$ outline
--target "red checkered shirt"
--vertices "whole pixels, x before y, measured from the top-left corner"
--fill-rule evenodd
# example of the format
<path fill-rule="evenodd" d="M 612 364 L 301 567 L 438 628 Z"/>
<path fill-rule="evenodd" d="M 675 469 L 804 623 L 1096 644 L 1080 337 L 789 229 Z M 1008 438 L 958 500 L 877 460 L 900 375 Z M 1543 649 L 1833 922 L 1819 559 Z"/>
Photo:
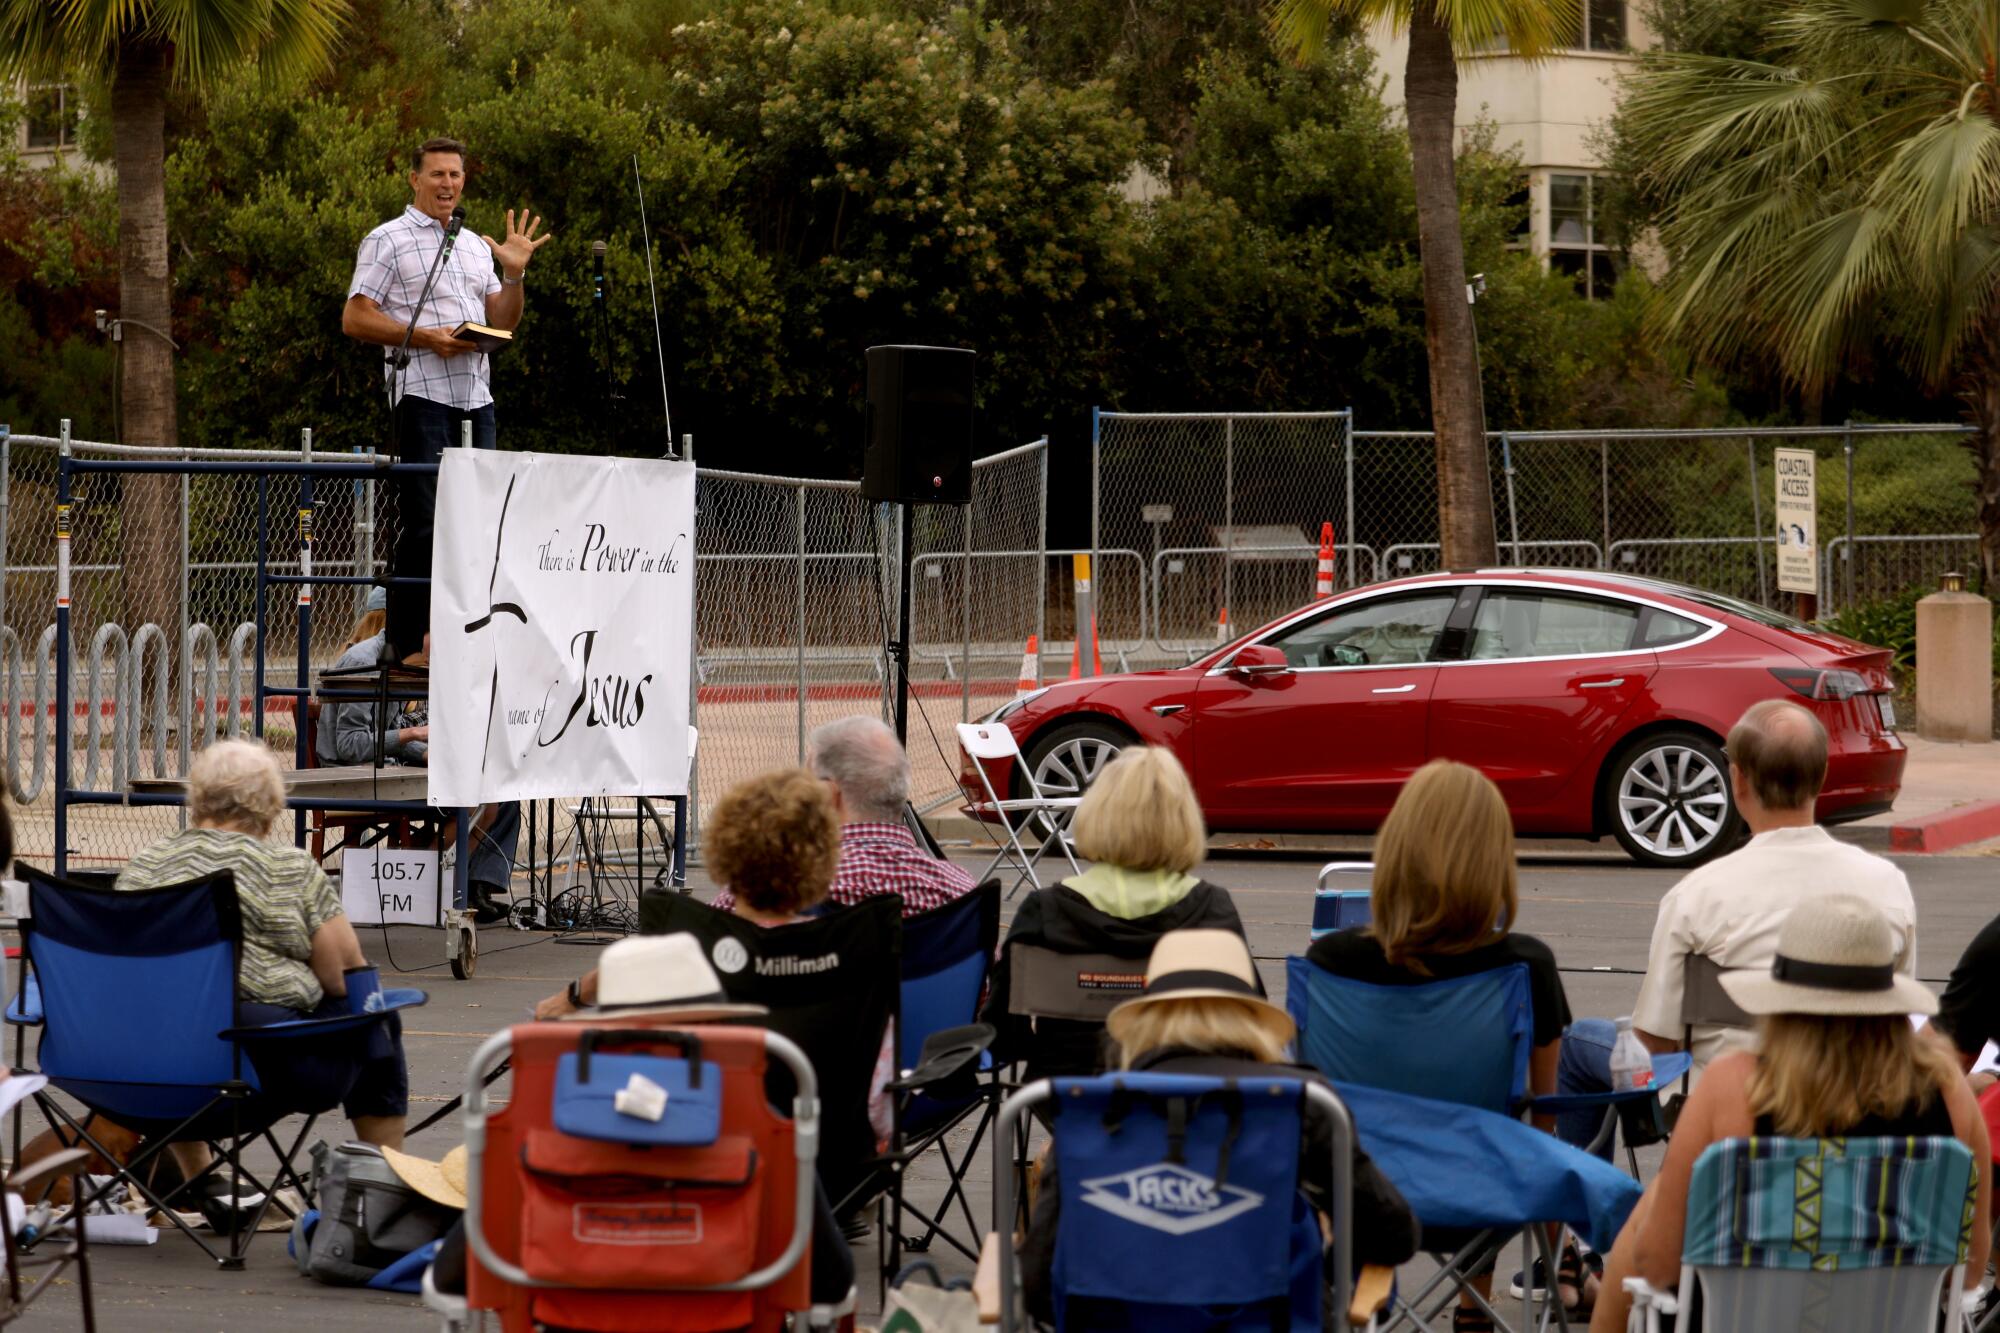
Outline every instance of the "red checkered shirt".
<path fill-rule="evenodd" d="M 884 894 L 900 894 L 905 916 L 940 907 L 974 888 L 970 874 L 951 862 L 934 858 L 918 846 L 909 828 L 897 822 L 856 822 L 843 826 L 839 858 L 827 901 L 842 906 L 852 906 L 869 897 Z M 720 890 L 711 905 L 721 911 L 733 911 L 734 895 L 726 888 Z"/>

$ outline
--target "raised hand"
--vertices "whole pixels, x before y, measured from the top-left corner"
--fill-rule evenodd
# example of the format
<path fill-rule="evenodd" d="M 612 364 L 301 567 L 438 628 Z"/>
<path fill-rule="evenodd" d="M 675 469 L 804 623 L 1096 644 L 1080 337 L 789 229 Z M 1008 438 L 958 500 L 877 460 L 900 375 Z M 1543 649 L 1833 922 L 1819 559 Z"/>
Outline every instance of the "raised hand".
<path fill-rule="evenodd" d="M 525 270 L 534 252 L 554 236 L 552 232 L 535 236 L 542 220 L 537 216 L 532 216 L 524 206 L 519 212 L 520 224 L 517 225 L 515 209 L 506 210 L 505 240 L 497 242 L 489 235 L 481 235 L 508 277 L 517 277 Z"/>

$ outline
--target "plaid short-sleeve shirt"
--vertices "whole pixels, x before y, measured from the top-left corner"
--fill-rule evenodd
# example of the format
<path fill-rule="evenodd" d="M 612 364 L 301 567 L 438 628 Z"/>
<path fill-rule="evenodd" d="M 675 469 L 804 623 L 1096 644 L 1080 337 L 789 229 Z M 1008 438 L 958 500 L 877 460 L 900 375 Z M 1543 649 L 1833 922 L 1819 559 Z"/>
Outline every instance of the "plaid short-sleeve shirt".
<path fill-rule="evenodd" d="M 324 991 L 310 967 L 312 937 L 319 927 L 343 912 L 341 897 L 312 858 L 301 849 L 264 842 L 241 832 L 191 827 L 145 849 L 132 858 L 115 883 L 118 890 L 141 890 L 179 884 L 225 869 L 232 871 L 241 912 L 243 937 L 237 989 L 242 1000 L 310 1011 L 321 1003 Z"/>
<path fill-rule="evenodd" d="M 442 223 L 408 205 L 401 216 L 374 228 L 362 241 L 347 297 L 364 296 L 374 300 L 390 318 L 406 325 L 414 313 L 429 270 L 445 237 Z M 462 227 L 449 258 L 444 262 L 418 325 L 452 328 L 465 321 L 486 322 L 485 297 L 501 289 L 490 249 L 472 229 Z M 395 386 L 398 401 L 406 394 L 463 410 L 491 404 L 489 360 L 485 353 L 469 352 L 448 359 L 412 346 L 408 364 Z M 389 376 L 395 348 L 384 348 L 384 377 Z"/>

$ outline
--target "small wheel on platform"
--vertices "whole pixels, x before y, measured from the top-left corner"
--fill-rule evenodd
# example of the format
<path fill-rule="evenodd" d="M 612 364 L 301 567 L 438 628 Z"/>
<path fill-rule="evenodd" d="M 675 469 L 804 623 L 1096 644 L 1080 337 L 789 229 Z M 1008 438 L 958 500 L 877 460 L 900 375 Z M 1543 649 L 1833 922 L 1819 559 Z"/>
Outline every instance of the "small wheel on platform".
<path fill-rule="evenodd" d="M 463 980 L 471 978 L 476 973 L 477 957 L 477 938 L 476 929 L 469 925 L 459 927 L 456 947 L 452 952 L 449 960 L 451 972 L 455 979 Z"/>

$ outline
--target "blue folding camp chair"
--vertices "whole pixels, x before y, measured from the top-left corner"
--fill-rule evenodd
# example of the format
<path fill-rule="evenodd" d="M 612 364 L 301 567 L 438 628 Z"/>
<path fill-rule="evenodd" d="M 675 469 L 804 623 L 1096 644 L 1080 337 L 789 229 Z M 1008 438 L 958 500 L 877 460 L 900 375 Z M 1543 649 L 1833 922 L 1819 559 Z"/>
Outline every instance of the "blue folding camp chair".
<path fill-rule="evenodd" d="M 241 1269 L 247 1244 L 280 1187 L 311 1194 L 292 1162 L 319 1115 L 338 1104 L 304 1105 L 262 1090 L 257 1073 L 258 1054 L 281 1042 L 308 1041 L 360 1045 L 380 1038 L 380 1025 L 396 1010 L 425 1002 L 422 990 L 382 990 L 382 1007 L 353 1015 L 240 1028 L 236 1008 L 242 919 L 232 876 L 226 872 L 155 890 L 123 892 L 74 884 L 22 867 L 29 886 L 31 916 L 22 920 L 23 986 L 7 1010 L 8 1022 L 41 1026 L 37 1060 L 50 1085 L 87 1108 L 81 1122 L 45 1091 L 35 1098 L 51 1125 L 74 1132 L 76 1143 L 115 1161 L 89 1131 L 98 1115 L 143 1135 L 142 1150 L 100 1186 L 73 1200 L 68 1218 L 77 1218 L 120 1183 L 138 1192 L 224 1268 Z M 247 1185 L 264 1196 L 254 1215 L 220 1254 L 178 1216 L 172 1203 L 226 1167 L 239 1198 Z M 171 1142 L 214 1143 L 219 1157 L 208 1169 L 161 1196 L 147 1182 L 150 1166 Z M 261 1138 L 278 1157 L 274 1175 L 262 1182 L 243 1169 L 242 1149 Z M 273 1126 L 292 1113 L 307 1117 L 287 1151 L 273 1135 Z"/>
<path fill-rule="evenodd" d="M 995 1231 L 1010 1234 L 1016 1205 L 1008 1144 L 1030 1107 L 1047 1101 L 1053 1111 L 1053 1148 L 1061 1198 L 1051 1281 L 1057 1328 L 1156 1330 L 1161 1333 L 1322 1329 L 1329 1283 L 1333 1310 L 1346 1311 L 1352 1286 L 1352 1122 L 1339 1098 L 1322 1085 L 1291 1078 L 1226 1079 L 1124 1072 L 1087 1079 L 1039 1080 L 1006 1100 L 995 1131 Z M 1301 1117 L 1307 1100 L 1323 1106 L 1333 1123 L 1332 1256 L 1328 1264 L 1316 1216 L 1298 1188 Z M 1025 1326 L 1013 1246 L 997 1245 L 1001 1326 L 1010 1333 Z"/>
<path fill-rule="evenodd" d="M 1339 977 L 1297 956 L 1287 959 L 1287 1006 L 1298 1027 L 1300 1057 L 1335 1081 L 1511 1116 L 1601 1107 L 1608 1113 L 1595 1148 L 1615 1132 L 1619 1103 L 1658 1102 L 1658 1090 L 1683 1073 L 1686 1055 L 1657 1057 L 1652 1087 L 1636 1091 L 1531 1099 L 1526 1081 L 1533 1030 L 1528 971 L 1524 963 L 1419 985 L 1381 986 Z M 1511 1228 L 1486 1227 L 1442 1262 L 1439 1272 L 1397 1311 L 1424 1323 L 1422 1304 L 1445 1283 L 1463 1291 L 1467 1277 L 1482 1270 L 1510 1238 Z M 1525 1229 L 1534 1247 L 1547 1250 L 1547 1238 L 1539 1226 Z M 1532 1288 L 1523 1298 L 1523 1319 L 1532 1324 Z M 1405 1170 L 1426 1170 L 1422 1157 L 1404 1158 Z M 1547 1310 L 1566 1326 L 1559 1302 L 1550 1299 Z M 1444 1123 L 1438 1132 L 1449 1135 L 1463 1127 Z M 1501 1317 L 1475 1293 L 1474 1297 L 1500 1323 Z M 1439 1221 L 1419 1211 L 1419 1219 L 1434 1227 Z M 1383 1164 L 1400 1188 L 1405 1180 Z M 1443 1299 L 1448 1303 L 1456 1293 L 1446 1288 Z M 1544 1255 L 1549 1272 L 1554 1259 Z"/>
<path fill-rule="evenodd" d="M 1314 940 L 1335 932 L 1368 925 L 1372 918 L 1372 862 L 1329 862 L 1322 867 L 1317 880 L 1310 936 Z"/>
<path fill-rule="evenodd" d="M 880 1163 L 891 1176 L 886 1231 L 881 1251 L 884 1275 L 901 1269 L 903 1250 L 925 1253 L 937 1237 L 976 1262 L 980 1231 L 965 1194 L 965 1178 L 998 1109 L 1001 1092 L 990 1055 L 994 1029 L 975 1021 L 999 940 L 1001 887 L 997 878 L 950 902 L 903 920 L 897 1063 L 901 1076 L 890 1087 L 897 1100 L 895 1134 Z M 935 1146 L 950 1180 L 943 1197 L 930 1213 L 916 1212 L 924 1227 L 919 1235 L 906 1229 L 905 1215 L 913 1211 L 904 1191 L 910 1165 Z M 976 1115 L 973 1133 L 956 1157 L 945 1135 Z M 966 1226 L 963 1239 L 945 1228 L 955 1202 Z"/>
<path fill-rule="evenodd" d="M 1628 1328 L 1634 1333 L 1659 1333 L 1663 1315 L 1676 1315 L 1680 1333 L 1757 1333 L 1777 1329 L 1810 1329 L 1817 1333 L 1876 1333 L 1880 1330 L 1928 1330 L 1961 1328 L 1963 1285 L 1976 1197 L 1976 1174 L 1970 1150 L 1953 1138 L 1753 1139 L 1726 1139 L 1703 1150 L 1691 1175 L 1679 1291 L 1663 1293 L 1635 1276 L 1624 1283 L 1634 1300 Z"/>

